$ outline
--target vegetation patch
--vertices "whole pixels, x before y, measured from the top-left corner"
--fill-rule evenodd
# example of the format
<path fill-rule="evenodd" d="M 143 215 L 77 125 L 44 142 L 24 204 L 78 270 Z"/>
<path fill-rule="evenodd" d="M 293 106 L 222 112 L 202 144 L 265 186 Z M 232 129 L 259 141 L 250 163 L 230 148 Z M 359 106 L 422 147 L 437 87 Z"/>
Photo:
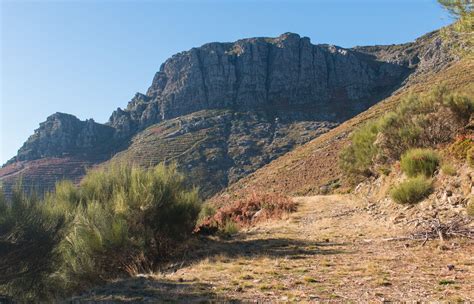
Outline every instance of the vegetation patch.
<path fill-rule="evenodd" d="M 43 201 L 26 196 L 17 189 L 11 202 L 7 202 L 0 194 L 0 261 L 6 261 L 6 269 L 0 269 L 0 284 L 6 284 L 6 292 L 20 299 L 46 299 L 52 296 L 59 296 L 58 291 L 69 293 L 117 276 L 142 272 L 151 271 L 156 263 L 175 252 L 177 245 L 190 235 L 195 225 L 200 208 L 197 190 L 184 187 L 184 177 L 176 171 L 176 167 L 160 165 L 154 168 L 148 169 L 120 165 L 89 171 L 78 188 L 69 182 L 58 182 L 55 190 L 47 195 Z M 28 294 L 23 292 L 25 286 L 30 286 Z"/>
<path fill-rule="evenodd" d="M 198 224 L 195 230 L 196 233 L 211 233 L 220 230 L 225 232 L 229 230 L 235 230 L 234 224 L 238 227 L 250 226 L 258 222 L 267 220 L 280 218 L 285 214 L 296 211 L 297 205 L 289 197 L 277 194 L 263 193 L 257 193 L 255 192 L 245 197 L 237 200 L 217 210 L 215 214 L 204 219 Z"/>
<path fill-rule="evenodd" d="M 350 138 L 351 144 L 340 152 L 340 168 L 355 181 L 367 176 L 385 174 L 388 167 L 411 149 L 431 148 L 441 144 L 453 142 L 458 131 L 468 124 L 470 116 L 474 113 L 474 100 L 469 92 L 449 92 L 443 87 L 438 87 L 429 93 L 423 94 L 410 95 L 404 98 L 396 110 L 389 112 L 379 119 L 370 121 L 352 133 Z M 422 170 L 424 174 L 432 174 L 433 165 L 439 165 L 439 157 L 437 162 L 433 152 L 428 155 L 418 155 L 423 157 L 421 164 L 423 168 L 417 168 L 415 164 L 407 165 L 415 170 Z M 454 149 L 461 151 L 471 144 L 471 139 L 464 142 Z M 409 167 L 407 172 L 411 172 Z"/>
<path fill-rule="evenodd" d="M 401 161 L 401 168 L 405 174 L 407 174 L 410 178 L 421 174 L 428 177 L 433 175 L 438 167 L 440 162 L 440 158 L 437 152 L 431 149 L 410 149 L 402 156 Z"/>
<path fill-rule="evenodd" d="M 420 201 L 431 193 L 433 189 L 431 180 L 421 175 L 411 178 L 399 184 L 398 186 L 394 187 L 390 193 L 391 198 L 396 202 L 402 204 L 412 204 Z"/>

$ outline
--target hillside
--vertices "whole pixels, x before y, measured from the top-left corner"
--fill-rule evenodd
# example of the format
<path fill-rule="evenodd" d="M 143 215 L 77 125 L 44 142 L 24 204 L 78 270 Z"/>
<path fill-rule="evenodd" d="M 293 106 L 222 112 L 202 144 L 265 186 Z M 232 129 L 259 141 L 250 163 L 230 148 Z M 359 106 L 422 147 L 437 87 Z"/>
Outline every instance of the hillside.
<path fill-rule="evenodd" d="M 249 38 L 230 43 L 211 43 L 174 55 L 164 63 L 156 74 L 146 94 L 137 93 L 124 110 L 117 109 L 106 124 L 100 124 L 91 120 L 81 121 L 69 114 L 57 113 L 50 116 L 23 145 L 15 156 L 0 169 L 0 179 L 8 196 L 13 184 L 21 178 L 40 193 L 51 189 L 56 181 L 63 179 L 79 180 L 87 168 L 111 159 L 121 159 L 147 166 L 163 161 L 177 161 L 181 169 L 189 175 L 189 183 L 200 186 L 204 196 L 208 197 L 296 147 L 317 137 L 404 87 L 414 83 L 428 71 L 443 69 L 454 59 L 442 44 L 438 32 L 425 35 L 413 42 L 394 46 L 359 47 L 347 49 L 325 44 L 313 45 L 307 37 L 287 33 L 275 38 Z"/>
<path fill-rule="evenodd" d="M 349 184 L 347 178 L 338 166 L 340 150 L 349 144 L 348 136 L 353 130 L 367 121 L 376 118 L 397 107 L 401 98 L 412 93 L 428 92 L 437 85 L 442 84 L 451 89 L 459 89 L 472 88 L 474 76 L 474 63 L 470 61 L 462 61 L 454 64 L 445 69 L 417 77 L 416 82 L 402 90 L 398 90 L 393 95 L 360 114 L 312 141 L 288 153 L 231 186 L 210 200 L 218 204 L 225 201 L 230 197 L 241 196 L 254 191 L 266 191 L 296 195 L 307 195 L 331 192 L 337 187 L 339 192 L 347 191 Z"/>

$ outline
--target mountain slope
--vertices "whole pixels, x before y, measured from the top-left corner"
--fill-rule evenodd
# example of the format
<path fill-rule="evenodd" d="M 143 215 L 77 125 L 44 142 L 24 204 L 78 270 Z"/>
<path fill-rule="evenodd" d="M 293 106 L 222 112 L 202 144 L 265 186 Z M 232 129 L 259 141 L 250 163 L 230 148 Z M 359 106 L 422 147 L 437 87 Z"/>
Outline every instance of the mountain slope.
<path fill-rule="evenodd" d="M 85 167 L 100 164 L 107 160 L 126 160 L 143 165 L 150 165 L 162 161 L 176 160 L 183 171 L 190 176 L 190 183 L 201 186 L 206 197 L 213 194 L 301 144 L 313 139 L 378 102 L 398 89 L 414 82 L 429 69 L 443 69 L 452 59 L 441 43 L 437 32 L 423 36 L 414 42 L 396 46 L 379 46 L 345 49 L 329 45 L 312 45 L 308 38 L 289 33 L 273 38 L 253 38 L 240 40 L 233 43 L 212 43 L 174 55 L 161 66 L 146 94 L 137 93 L 124 110 L 116 109 L 105 126 L 90 120 L 83 122 L 71 115 L 59 113 L 50 116 L 25 143 L 16 156 L 0 170 L 0 179 L 8 195 L 19 176 L 30 186 L 42 192 L 51 188 L 56 180 L 67 178 L 78 180 L 84 173 Z"/>
<path fill-rule="evenodd" d="M 375 105 L 368 110 L 347 121 L 323 135 L 275 160 L 249 176 L 232 185 L 223 192 L 214 197 L 210 200 L 217 203 L 225 201 L 230 197 L 243 195 L 248 192 L 259 191 L 268 191 L 296 195 L 303 195 L 328 192 L 335 184 L 344 191 L 349 185 L 348 181 L 338 166 L 340 150 L 349 144 L 348 136 L 356 127 L 361 125 L 368 120 L 379 117 L 396 107 L 401 98 L 411 93 L 428 92 L 438 85 L 442 84 L 453 90 L 460 89 L 473 88 L 474 72 L 474 62 L 470 60 L 464 60 L 453 64 L 446 68 L 432 73 L 419 75 L 414 82 L 383 101 Z"/>

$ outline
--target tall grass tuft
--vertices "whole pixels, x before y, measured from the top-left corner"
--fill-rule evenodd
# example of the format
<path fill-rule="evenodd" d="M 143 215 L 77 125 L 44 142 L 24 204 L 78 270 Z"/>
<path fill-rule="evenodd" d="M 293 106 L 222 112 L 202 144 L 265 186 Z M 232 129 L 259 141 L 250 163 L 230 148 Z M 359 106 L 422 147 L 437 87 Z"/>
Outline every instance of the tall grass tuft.
<path fill-rule="evenodd" d="M 411 178 L 401 183 L 393 189 L 390 193 L 391 198 L 396 202 L 402 204 L 412 204 L 416 203 L 420 201 L 431 193 L 433 189 L 431 180 L 421 175 Z"/>
<path fill-rule="evenodd" d="M 438 167 L 440 163 L 440 158 L 437 152 L 431 149 L 410 149 L 402 156 L 401 161 L 401 168 L 409 177 L 413 177 L 421 174 L 427 177 L 432 176 Z"/>

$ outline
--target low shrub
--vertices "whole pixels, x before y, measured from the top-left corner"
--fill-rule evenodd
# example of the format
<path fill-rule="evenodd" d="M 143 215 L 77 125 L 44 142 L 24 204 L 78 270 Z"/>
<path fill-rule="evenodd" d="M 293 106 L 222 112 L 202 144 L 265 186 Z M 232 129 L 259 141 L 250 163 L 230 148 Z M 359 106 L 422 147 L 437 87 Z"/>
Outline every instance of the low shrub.
<path fill-rule="evenodd" d="M 449 164 L 443 164 L 441 168 L 442 173 L 446 175 L 452 176 L 456 175 L 457 171 L 455 167 Z"/>
<path fill-rule="evenodd" d="M 342 150 L 339 156 L 339 164 L 342 169 L 349 174 L 354 175 L 370 176 L 372 174 L 371 167 L 374 158 L 377 154 L 378 150 L 374 143 L 375 140 L 378 133 L 378 127 L 376 123 L 370 122 L 353 132 L 351 136 L 351 145 Z"/>
<path fill-rule="evenodd" d="M 416 176 L 420 174 L 427 176 L 427 177 L 432 176 L 438 167 L 440 162 L 440 158 L 437 152 L 433 150 L 429 149 L 411 149 L 402 155 L 401 162 L 401 170 L 405 173 L 410 177 Z"/>
<path fill-rule="evenodd" d="M 196 227 L 195 232 L 200 233 L 221 230 L 225 231 L 230 222 L 236 223 L 238 227 L 242 227 L 249 226 L 257 222 L 269 219 L 281 218 L 284 214 L 296 211 L 297 204 L 288 197 L 276 194 L 262 193 L 258 193 L 254 192 L 247 196 L 237 200 L 217 210 L 215 214 L 205 219 Z"/>
<path fill-rule="evenodd" d="M 402 204 L 413 204 L 420 201 L 431 193 L 433 189 L 432 186 L 432 181 L 421 175 L 416 177 L 409 179 L 401 183 L 393 189 L 390 193 L 391 198 L 396 202 Z"/>

